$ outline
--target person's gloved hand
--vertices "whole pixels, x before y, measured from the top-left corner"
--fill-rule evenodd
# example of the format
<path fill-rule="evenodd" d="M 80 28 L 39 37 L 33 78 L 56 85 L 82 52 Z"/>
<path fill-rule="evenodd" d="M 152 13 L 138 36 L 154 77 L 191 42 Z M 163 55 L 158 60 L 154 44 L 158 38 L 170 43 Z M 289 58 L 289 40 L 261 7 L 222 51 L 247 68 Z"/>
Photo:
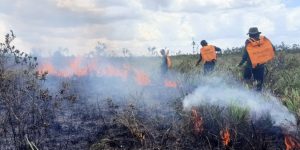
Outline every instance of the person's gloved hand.
<path fill-rule="evenodd" d="M 239 63 L 239 65 L 238 63 L 235 67 L 238 71 L 242 71 L 243 69 L 242 65 L 243 67 L 243 65 Z"/>
<path fill-rule="evenodd" d="M 243 64 L 240 63 L 235 66 L 237 67 L 241 67 Z"/>

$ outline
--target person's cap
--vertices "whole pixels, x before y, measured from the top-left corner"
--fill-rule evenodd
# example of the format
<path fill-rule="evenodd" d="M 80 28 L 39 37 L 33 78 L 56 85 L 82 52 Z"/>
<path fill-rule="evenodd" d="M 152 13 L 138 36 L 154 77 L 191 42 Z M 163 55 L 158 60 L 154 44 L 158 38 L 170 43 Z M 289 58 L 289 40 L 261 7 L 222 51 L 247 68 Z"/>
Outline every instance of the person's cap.
<path fill-rule="evenodd" d="M 207 45 L 207 44 L 206 40 L 203 40 L 199 43 L 202 45 Z"/>
<path fill-rule="evenodd" d="M 260 34 L 261 32 L 260 33 L 257 27 L 252 27 L 248 30 L 250 31 L 246 34 L 251 35 Z"/>

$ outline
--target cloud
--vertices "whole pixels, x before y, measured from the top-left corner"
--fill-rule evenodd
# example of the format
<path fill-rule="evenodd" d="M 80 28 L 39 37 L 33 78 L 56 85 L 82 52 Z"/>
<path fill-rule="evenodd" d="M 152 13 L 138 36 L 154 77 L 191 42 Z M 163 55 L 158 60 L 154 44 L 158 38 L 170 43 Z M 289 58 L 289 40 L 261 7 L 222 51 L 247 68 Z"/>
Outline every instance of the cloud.
<path fill-rule="evenodd" d="M 8 30 L 5 24 L 3 23 L 5 22 L 0 22 L 0 33 L 4 33 L 8 31 Z M 4 42 L 5 37 L 2 35 L 0 38 L 1 42 L 0 40 L 1 43 Z M 0 16 L 0 18 L 1 18 L 1 17 Z"/>
<path fill-rule="evenodd" d="M 300 24 L 297 18 L 300 16 L 299 5 L 291 7 L 291 3 L 296 3 L 295 0 L 251 0 L 247 1 L 233 0 L 155 0 L 151 1 L 141 0 L 41 0 L 17 0 L 13 2 L 6 0 L 0 0 L 1 4 L 0 9 L 0 34 L 3 35 L 11 29 L 15 31 L 19 41 L 17 46 L 21 49 L 43 49 L 43 51 L 54 51 L 60 47 L 68 49 L 76 54 L 85 53 L 93 49 L 98 41 L 105 42 L 110 50 L 119 51 L 125 47 L 132 50 L 134 54 L 144 54 L 148 46 L 155 46 L 159 48 L 168 47 L 175 50 L 181 50 L 185 52 L 192 52 L 192 48 L 191 43 L 193 38 L 198 43 L 200 40 L 205 39 L 214 44 L 224 48 L 244 45 L 244 41 L 247 37 L 246 33 L 251 26 L 256 26 L 268 37 L 276 44 L 285 41 L 288 43 L 296 42 L 300 34 Z"/>
<path fill-rule="evenodd" d="M 60 8 L 64 8 L 75 11 L 80 10 L 86 10 L 97 9 L 96 5 L 95 4 L 94 0 L 56 0 L 56 6 L 58 6 Z"/>
<path fill-rule="evenodd" d="M 300 29 L 300 19 L 299 21 L 300 15 L 300 10 L 299 8 L 295 8 L 290 11 L 289 12 L 287 16 L 286 23 L 287 21 L 287 30 L 290 31 L 299 31 Z"/>
<path fill-rule="evenodd" d="M 258 7 L 267 7 L 275 5 L 283 4 L 283 0 L 251 0 L 247 1 L 233 0 L 188 0 L 190 1 L 182 0 L 155 0 L 151 1 L 141 0 L 141 2 L 144 8 L 148 9 L 165 11 L 172 12 L 183 12 L 204 13 L 210 13 L 214 11 L 222 10 L 235 9 L 251 8 Z"/>
<path fill-rule="evenodd" d="M 155 11 L 160 9 L 164 9 L 170 6 L 174 1 L 172 0 L 150 0 L 152 1 L 146 0 L 140 0 L 141 4 L 142 4 L 143 8 L 150 9 Z"/>

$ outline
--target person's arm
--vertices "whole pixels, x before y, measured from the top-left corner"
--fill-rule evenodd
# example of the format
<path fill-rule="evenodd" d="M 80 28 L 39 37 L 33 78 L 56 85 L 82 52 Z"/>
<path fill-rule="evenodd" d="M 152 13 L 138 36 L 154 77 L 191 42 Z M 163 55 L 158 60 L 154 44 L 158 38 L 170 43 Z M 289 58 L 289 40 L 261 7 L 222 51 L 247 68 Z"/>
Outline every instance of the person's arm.
<path fill-rule="evenodd" d="M 196 66 L 198 66 L 202 60 L 202 56 L 200 52 L 199 57 L 199 58 L 197 62 L 196 61 Z"/>
<path fill-rule="evenodd" d="M 223 51 L 218 47 L 214 46 L 216 51 L 221 52 Z"/>
<path fill-rule="evenodd" d="M 242 59 L 238 65 L 238 66 L 242 66 L 248 59 L 249 56 L 247 51 L 245 49 L 243 53 Z"/>
<path fill-rule="evenodd" d="M 242 59 L 238 65 L 238 66 L 242 66 L 248 59 L 249 56 L 247 50 L 246 49 L 247 45 L 249 42 L 247 39 L 245 43 L 245 47 L 242 57 Z"/>

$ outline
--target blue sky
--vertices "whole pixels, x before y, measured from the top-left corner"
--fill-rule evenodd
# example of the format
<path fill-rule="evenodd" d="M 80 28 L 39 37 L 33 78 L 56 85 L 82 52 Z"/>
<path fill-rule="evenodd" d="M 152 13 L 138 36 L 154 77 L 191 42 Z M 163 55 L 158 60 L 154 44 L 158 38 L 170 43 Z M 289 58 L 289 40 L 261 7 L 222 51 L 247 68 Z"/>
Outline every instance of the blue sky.
<path fill-rule="evenodd" d="M 300 4 L 299 0 L 188 0 L 190 1 L 179 0 L 73 0 L 0 0 L 0 38 L 3 42 L 3 37 L 11 28 L 17 36 L 15 44 L 18 48 L 27 51 L 38 51 L 46 55 L 62 49 L 69 49 L 63 53 L 79 55 L 90 52 L 94 49 L 98 41 L 106 44 L 108 51 L 121 52 L 123 48 L 128 48 L 133 54 L 140 55 L 147 55 L 147 48 L 155 46 L 158 50 L 166 47 L 170 48 L 171 53 L 175 53 L 180 50 L 185 53 L 192 53 L 192 48 L 191 44 L 193 38 L 198 44 L 200 40 L 205 39 L 210 43 L 225 49 L 229 47 L 242 46 L 247 37 L 246 33 L 250 27 L 255 26 L 275 44 L 279 44 L 282 41 L 290 44 L 295 43 L 300 43 Z"/>
<path fill-rule="evenodd" d="M 288 7 L 299 7 L 300 5 L 300 1 L 298 0 L 287 0 L 284 2 L 287 6 Z"/>

